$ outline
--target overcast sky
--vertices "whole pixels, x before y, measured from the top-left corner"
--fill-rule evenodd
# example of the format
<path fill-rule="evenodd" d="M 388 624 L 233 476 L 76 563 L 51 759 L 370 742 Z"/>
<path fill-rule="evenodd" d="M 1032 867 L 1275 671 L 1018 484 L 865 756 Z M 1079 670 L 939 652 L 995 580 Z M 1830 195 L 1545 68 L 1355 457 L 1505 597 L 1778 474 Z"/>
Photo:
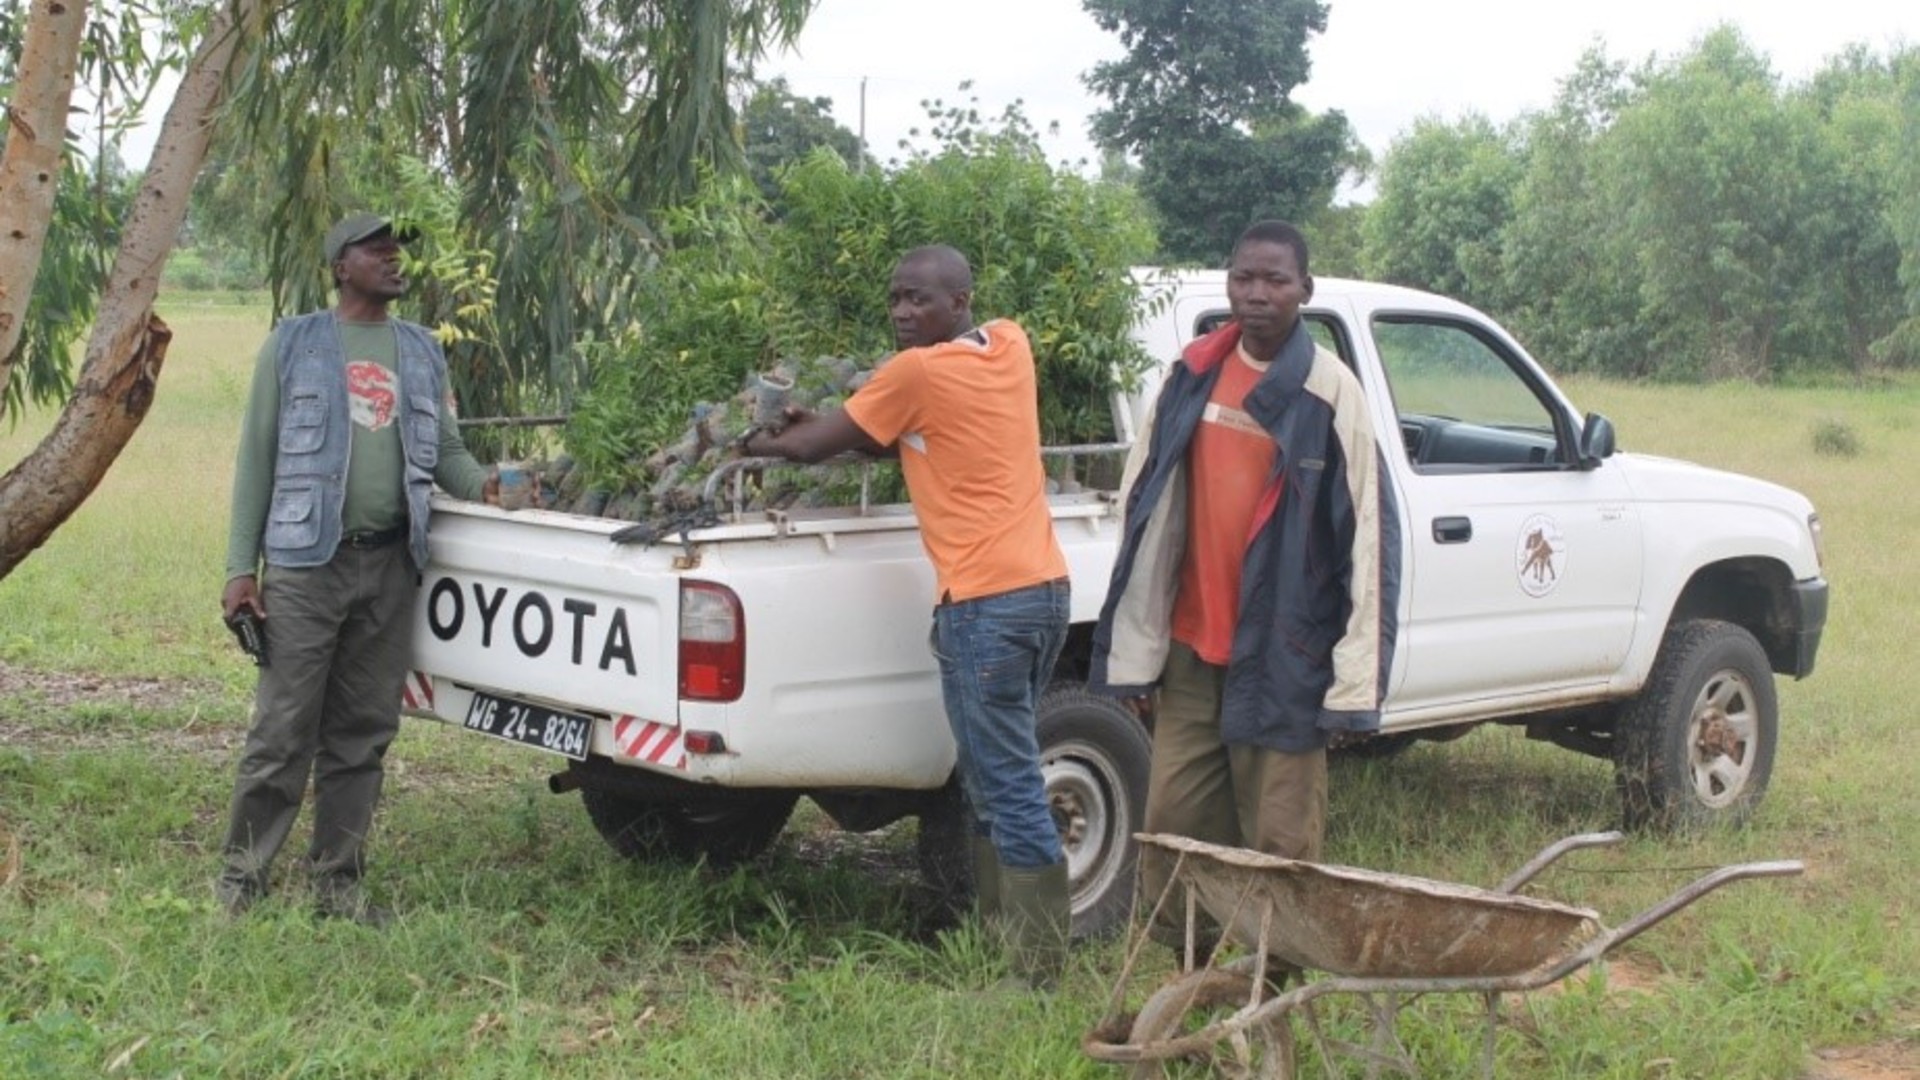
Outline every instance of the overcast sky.
<path fill-rule="evenodd" d="M 1328 29 L 1308 42 L 1313 74 L 1294 99 L 1314 111 L 1340 109 L 1376 156 L 1423 114 L 1452 119 L 1475 110 L 1498 122 L 1547 105 L 1586 47 L 1599 40 L 1616 60 L 1677 56 L 1720 22 L 1735 24 L 1785 79 L 1798 82 L 1847 45 L 1861 42 L 1879 51 L 1920 43 L 1920 3 L 1908 0 L 1615 0 L 1605 3 L 1553 0 L 1329 0 Z M 868 145 L 882 161 L 900 156 L 896 145 L 914 125 L 925 127 L 922 98 L 962 99 L 958 84 L 970 78 L 982 106 L 992 114 L 1018 98 L 1038 128 L 1057 121 L 1062 133 L 1045 141 L 1050 157 L 1067 162 L 1096 156 L 1086 133 L 1086 118 L 1103 103 L 1087 95 L 1080 77 L 1096 63 L 1120 55 L 1118 36 L 1101 31 L 1077 0 L 977 0 L 949 5 L 907 0 L 820 0 L 795 49 L 762 64 L 762 75 L 784 75 L 798 95 L 833 98 L 837 120 L 858 131 L 863 78 Z"/>
<path fill-rule="evenodd" d="M 1880 52 L 1920 43 L 1920 2 L 1913 0 L 1527 0 L 1329 0 L 1328 30 L 1308 42 L 1313 75 L 1294 97 L 1313 111 L 1342 110 L 1376 158 L 1423 114 L 1452 119 L 1475 110 L 1498 122 L 1547 105 L 1586 47 L 1599 41 L 1616 60 L 1677 57 L 1717 24 L 1730 23 L 1789 81 L 1800 81 L 1849 44 L 1864 44 Z M 921 0 L 819 0 L 795 48 L 762 61 L 757 74 L 785 76 L 800 97 L 828 97 L 841 124 L 860 131 L 862 87 L 865 83 L 865 130 L 870 148 L 882 162 L 900 157 L 899 143 L 912 127 L 926 127 L 925 98 L 962 102 L 961 81 L 969 80 L 984 112 L 993 115 L 1018 98 L 1037 128 L 1060 127 L 1042 141 L 1054 161 L 1098 160 L 1086 130 L 1088 117 L 1103 104 L 1085 91 L 1082 74 L 1121 53 L 1118 37 L 1101 31 L 1077 0 L 970 0 L 960 4 Z M 143 164 L 158 128 L 158 109 L 127 147 L 129 163 Z"/>

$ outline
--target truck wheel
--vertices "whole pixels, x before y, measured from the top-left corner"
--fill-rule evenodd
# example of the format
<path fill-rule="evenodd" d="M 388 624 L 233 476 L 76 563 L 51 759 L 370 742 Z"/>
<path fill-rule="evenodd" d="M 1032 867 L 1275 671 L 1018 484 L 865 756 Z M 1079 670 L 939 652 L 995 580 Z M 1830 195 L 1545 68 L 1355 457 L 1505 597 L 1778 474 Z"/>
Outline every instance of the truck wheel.
<path fill-rule="evenodd" d="M 1073 937 L 1097 936 L 1122 924 L 1128 916 L 1133 889 L 1137 843 L 1131 837 L 1142 827 L 1151 743 L 1143 726 L 1124 705 L 1075 685 L 1055 684 L 1038 702 L 1036 727 L 1046 791 L 1068 863 Z M 916 854 L 924 880 L 951 909 L 962 912 L 975 895 L 970 849 L 971 817 L 957 776 L 938 792 L 920 815 Z"/>
<path fill-rule="evenodd" d="M 1719 620 L 1690 620 L 1669 628 L 1646 686 L 1622 714 L 1616 734 L 1616 781 L 1622 795 L 1625 821 L 1630 828 L 1681 829 L 1717 824 L 1743 824 L 1760 802 L 1769 780 L 1777 742 L 1778 706 L 1767 655 L 1752 634 L 1740 626 Z"/>
<path fill-rule="evenodd" d="M 687 803 L 654 801 L 597 788 L 583 788 L 581 794 L 587 812 L 598 832 L 620 855 L 637 860 L 672 858 L 692 861 L 703 857 L 714 867 L 726 867 L 755 858 L 767 849 L 783 829 L 798 798 L 793 794 L 755 794 Z"/>
<path fill-rule="evenodd" d="M 1071 684 L 1056 684 L 1044 694 L 1038 706 L 1037 733 L 1047 794 L 1068 862 L 1073 935 L 1079 938 L 1099 935 L 1123 924 L 1128 917 L 1134 886 L 1137 844 L 1133 837 L 1143 824 L 1151 745 L 1143 724 L 1122 703 Z"/>
<path fill-rule="evenodd" d="M 916 842 L 916 860 L 923 880 L 947 911 L 956 916 L 964 914 L 972 904 L 976 891 L 971 855 L 971 820 L 966 799 L 957 770 L 943 788 L 933 794 L 919 815 Z"/>

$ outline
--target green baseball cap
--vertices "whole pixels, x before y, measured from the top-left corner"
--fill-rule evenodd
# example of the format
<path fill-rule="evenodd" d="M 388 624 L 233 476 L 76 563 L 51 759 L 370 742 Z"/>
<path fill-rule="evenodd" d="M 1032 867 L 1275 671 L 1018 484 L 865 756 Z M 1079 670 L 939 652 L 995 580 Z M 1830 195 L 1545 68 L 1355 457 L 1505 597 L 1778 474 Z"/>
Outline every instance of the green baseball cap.
<path fill-rule="evenodd" d="M 404 244 L 412 242 L 417 235 L 413 229 L 395 229 L 392 220 L 388 217 L 368 212 L 360 212 L 348 216 L 333 226 L 326 234 L 323 245 L 326 262 L 330 264 L 339 259 L 343 251 L 349 246 L 372 238 L 384 232 L 392 232 L 399 243 Z"/>

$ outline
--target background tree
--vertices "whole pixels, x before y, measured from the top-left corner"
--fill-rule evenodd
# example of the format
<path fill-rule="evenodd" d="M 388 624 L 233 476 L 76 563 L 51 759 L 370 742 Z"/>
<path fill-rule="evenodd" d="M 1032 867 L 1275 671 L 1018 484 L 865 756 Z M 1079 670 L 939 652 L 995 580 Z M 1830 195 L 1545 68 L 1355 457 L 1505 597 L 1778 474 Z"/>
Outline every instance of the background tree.
<path fill-rule="evenodd" d="M 161 273 L 184 218 L 191 186 L 204 160 L 215 116 L 224 98 L 227 71 L 251 38 L 245 31 L 263 16 L 262 0 L 236 0 L 234 7 L 219 9 L 210 20 L 176 18 L 174 25 L 198 31 L 198 39 L 161 126 L 159 138 L 119 235 L 117 249 L 104 280 L 69 280 L 56 283 L 79 291 L 88 307 L 99 297 L 79 374 L 65 408 L 42 443 L 0 477 L 0 577 L 5 575 L 43 542 L 89 495 L 141 422 L 153 400 L 172 331 L 151 312 Z M 135 17 L 110 38 L 135 71 L 151 74 L 143 37 L 152 27 Z M 37 292 L 35 271 L 0 265 L 9 278 L 0 281 L 0 293 Z M 50 1 L 30 8 L 28 38 L 34 37 L 43 20 L 61 17 L 67 5 Z M 21 85 L 32 85 L 42 77 L 24 53 L 16 77 Z M 32 63 L 72 63 L 71 59 L 44 54 L 30 58 Z M 39 308 L 49 318 L 61 313 Z"/>
<path fill-rule="evenodd" d="M 1313 275 L 1358 278 L 1366 277 L 1364 257 L 1364 228 L 1371 206 L 1352 202 L 1331 204 L 1308 216 L 1299 223 L 1310 243 L 1311 265 Z"/>
<path fill-rule="evenodd" d="M 459 249 L 481 252 L 495 280 L 498 340 L 453 343 L 448 358 L 463 407 L 471 414 L 497 415 L 564 407 L 585 372 L 577 340 L 630 319 L 631 271 L 653 257 L 652 211 L 690 193 L 702 172 L 744 168 L 729 89 L 756 57 L 797 33 L 813 0 L 371 0 L 363 4 L 295 4 L 274 24 L 259 63 L 240 76 L 246 88 L 235 154 L 275 161 L 278 194 L 268 221 L 268 271 L 277 313 L 324 304 L 326 277 L 314 244 L 330 222 L 349 209 L 381 204 L 407 162 L 419 159 L 445 177 L 461 196 Z M 445 318 L 424 293 L 413 310 L 429 324 Z"/>
<path fill-rule="evenodd" d="M 218 288 L 263 288 L 267 279 L 263 240 L 277 195 L 276 164 L 269 158 L 237 154 L 237 142 L 231 138 L 214 143 L 192 195 L 179 249 L 170 262 L 168 284 L 194 290 Z"/>
<path fill-rule="evenodd" d="M 801 98 L 793 94 L 784 76 L 756 84 L 747 99 L 740 118 L 741 142 L 750 178 L 763 196 L 772 203 L 779 195 L 778 173 L 785 167 L 808 156 L 815 149 L 824 147 L 858 170 L 875 165 L 864 150 L 857 135 L 832 119 L 830 99 L 825 97 Z"/>
<path fill-rule="evenodd" d="M 8 48 L 0 59 L 0 73 L 13 88 L 0 147 L 0 411 L 5 411 L 4 402 L 19 400 L 10 375 L 22 356 L 21 346 L 28 327 L 28 314 L 58 195 L 71 181 L 63 165 L 66 115 L 71 101 L 81 41 L 87 24 L 87 4 L 79 2 L 37 6 L 23 26 L 12 13 L 5 19 L 6 41 L 19 43 L 18 50 Z M 33 355 L 44 356 L 47 348 L 43 342 Z"/>
<path fill-rule="evenodd" d="M 1836 367 L 1857 374 L 1875 365 L 1873 346 L 1893 332 L 1906 311 L 1899 280 L 1900 248 L 1890 221 L 1900 188 L 1900 95 L 1893 64 L 1857 46 L 1832 60 L 1804 86 L 1788 94 L 1781 104 L 1794 127 L 1811 133 L 1811 153 L 1820 171 L 1806 178 L 1810 191 L 1796 222 L 1801 238 L 1796 245 L 1803 268 L 1795 284 L 1779 346 L 1795 367 Z"/>
<path fill-rule="evenodd" d="M 1340 112 L 1315 117 L 1291 102 L 1288 95 L 1308 77 L 1307 37 L 1325 29 L 1326 7 L 1315 0 L 1225 0 L 1201 5 L 1175 0 L 1084 0 L 1084 7 L 1104 30 L 1117 33 L 1128 52 L 1122 59 L 1096 65 L 1085 82 L 1110 103 L 1094 120 L 1093 134 L 1102 147 L 1138 155 L 1141 169 L 1140 186 L 1160 218 L 1162 255 L 1169 260 L 1219 262 L 1244 226 L 1257 218 L 1275 216 L 1301 221 L 1329 205 L 1344 173 L 1365 167 L 1366 157 Z"/>
<path fill-rule="evenodd" d="M 517 400 L 519 386 L 560 394 L 579 375 L 582 326 L 630 320 L 623 289 L 649 256 L 646 211 L 691 189 L 703 166 L 740 167 L 726 85 L 738 66 L 797 32 L 811 0 L 395 0 L 268 7 L 265 0 L 222 0 L 211 6 L 171 5 L 162 13 L 125 0 L 94 21 L 108 47 L 91 49 L 129 74 L 103 85 L 138 96 L 153 84 L 158 59 L 192 50 L 106 275 L 72 282 L 76 292 L 27 311 L 54 326 L 99 298 L 83 366 L 65 409 L 46 440 L 0 479 L 0 576 L 40 544 L 84 500 L 136 428 L 153 398 L 170 333 L 152 313 L 153 298 L 219 119 L 239 119 L 234 158 L 273 160 L 267 245 L 277 311 L 325 304 L 325 275 L 316 240 L 346 208 L 388 206 L 393 192 L 420 192 L 422 176 L 446 181 L 417 200 L 430 212 L 449 191 L 459 200 L 457 253 L 480 252 L 481 283 L 463 257 L 453 286 L 421 289 L 425 321 L 458 324 L 479 309 L 495 334 L 454 334 L 450 348 L 457 382 L 484 411 Z M 74 65 L 64 45 L 10 62 L 15 87 L 59 86 L 45 64 Z M 0 256 L 0 295 L 42 295 L 31 275 Z M 34 38 L 49 17 L 75 9 L 70 2 L 29 7 L 25 37 Z M 21 339 L 58 342 L 58 332 L 27 329 Z M 64 366 L 63 350 L 49 350 L 42 362 Z M 453 319 L 439 317 L 435 304 L 454 304 Z M 430 246 L 424 265 L 440 265 Z"/>
<path fill-rule="evenodd" d="M 1502 252 L 1505 306 L 1502 312 L 1513 329 L 1557 369 L 1597 371 L 1628 375 L 1647 374 L 1652 359 L 1642 325 L 1632 243 L 1596 174 L 1595 148 L 1636 95 L 1637 79 L 1596 45 L 1588 50 L 1561 84 L 1553 105 L 1546 112 L 1521 119 L 1524 171 L 1516 188 Z"/>
<path fill-rule="evenodd" d="M 1786 88 L 1736 31 L 1723 26 L 1682 55 L 1629 70 L 1595 47 L 1581 59 L 1551 108 L 1497 131 L 1479 118 L 1423 121 L 1391 147 L 1382 164 L 1379 196 L 1365 213 L 1367 272 L 1463 297 L 1500 317 L 1554 367 L 1629 377 L 1769 379 L 1806 372 L 1859 372 L 1915 357 L 1902 328 L 1914 309 L 1896 281 L 1917 236 L 1900 208 L 1911 205 L 1913 154 L 1900 142 L 1916 110 L 1901 89 L 1913 50 L 1882 58 L 1860 48 L 1843 53 L 1802 86 Z"/>
<path fill-rule="evenodd" d="M 1733 30 L 1723 28 L 1710 34 L 1695 52 L 1654 73 L 1634 107 L 1623 113 L 1601 146 L 1602 181 L 1635 241 L 1637 278 L 1652 349 L 1659 350 L 1668 373 L 1696 365 L 1707 375 L 1760 377 L 1776 371 L 1775 344 L 1806 265 L 1796 243 L 1798 219 L 1812 193 L 1810 179 L 1823 165 L 1813 133 L 1778 109 L 1776 75 Z"/>
<path fill-rule="evenodd" d="M 994 122 L 980 123 L 972 107 L 934 104 L 933 146 L 887 168 L 857 171 L 838 155 L 822 148 L 780 172 L 777 220 L 749 182 L 717 178 L 660 218 L 664 253 L 635 296 L 639 317 L 619 336 L 597 343 L 592 385 L 574 410 L 566 432 L 567 447 L 599 482 L 618 489 L 637 460 L 686 428 L 699 406 L 732 398 L 748 373 L 781 364 L 803 375 L 847 359 L 868 368 L 894 349 L 885 307 L 886 284 L 901 252 L 928 243 L 952 243 L 969 257 L 975 272 L 977 318 L 1014 317 L 1030 334 L 1038 368 L 1043 436 L 1049 443 L 1098 442 L 1112 438 L 1110 392 L 1142 368 L 1147 359 L 1131 337 L 1140 292 L 1128 271 L 1153 249 L 1152 231 L 1132 190 L 1052 167 L 1017 106 Z"/>
<path fill-rule="evenodd" d="M 1894 59 L 1894 92 L 1898 103 L 1897 140 L 1892 165 L 1892 191 L 1887 209 L 1888 224 L 1900 251 L 1898 278 L 1904 290 L 1905 316 L 1892 332 L 1872 346 L 1877 361 L 1895 365 L 1920 365 L 1920 48 L 1906 50 Z"/>
<path fill-rule="evenodd" d="M 1516 140 L 1479 114 L 1470 114 L 1454 123 L 1424 118 L 1393 144 L 1380 171 L 1377 196 L 1364 222 L 1365 266 L 1373 277 L 1443 293 L 1486 308 L 1499 308 L 1504 294 L 1503 242 L 1513 215 L 1513 197 L 1526 167 Z"/>

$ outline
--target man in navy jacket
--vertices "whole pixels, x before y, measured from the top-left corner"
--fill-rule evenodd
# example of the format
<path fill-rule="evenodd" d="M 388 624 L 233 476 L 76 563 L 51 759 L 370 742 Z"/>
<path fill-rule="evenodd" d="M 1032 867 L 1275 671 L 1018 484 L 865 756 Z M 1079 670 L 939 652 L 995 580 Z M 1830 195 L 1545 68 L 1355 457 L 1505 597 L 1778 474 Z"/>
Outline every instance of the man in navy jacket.
<path fill-rule="evenodd" d="M 1391 665 L 1401 562 L 1398 512 L 1360 383 L 1338 357 L 1316 345 L 1299 312 L 1313 289 L 1306 239 L 1292 225 L 1272 220 L 1252 225 L 1236 243 L 1226 283 L 1233 321 L 1190 345 L 1171 370 L 1126 469 L 1123 540 L 1093 643 L 1092 684 L 1144 707 L 1153 692 L 1154 739 L 1145 828 L 1309 861 L 1320 858 L 1327 806 L 1326 748 L 1333 733 L 1376 731 Z M 1169 867 L 1150 852 L 1142 855 L 1143 898 L 1154 906 L 1166 889 Z M 1168 929 L 1184 905 L 1169 897 L 1158 923 Z"/>

